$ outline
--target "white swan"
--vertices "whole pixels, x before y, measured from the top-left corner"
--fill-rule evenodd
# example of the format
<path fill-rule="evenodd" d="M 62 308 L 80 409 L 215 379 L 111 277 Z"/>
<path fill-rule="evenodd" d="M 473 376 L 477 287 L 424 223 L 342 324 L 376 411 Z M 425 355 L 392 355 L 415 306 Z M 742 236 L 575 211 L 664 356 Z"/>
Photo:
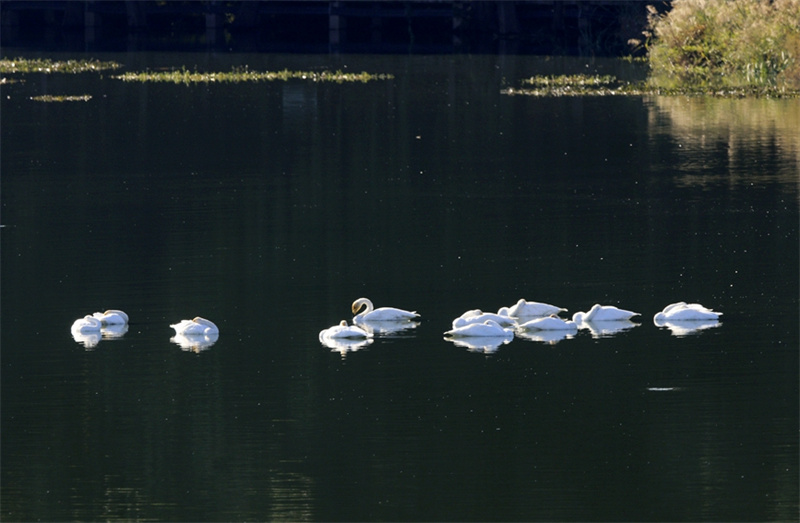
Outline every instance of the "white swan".
<path fill-rule="evenodd" d="M 630 320 L 634 316 L 639 315 L 639 313 L 621 309 L 614 306 L 603 306 L 596 304 L 587 312 L 576 312 L 573 316 L 574 323 L 591 322 L 614 321 Z"/>
<path fill-rule="evenodd" d="M 452 325 L 453 329 L 475 323 L 483 323 L 488 320 L 492 320 L 504 327 L 516 325 L 516 320 L 507 315 L 503 314 L 487 313 L 483 312 L 479 309 L 475 309 L 466 312 L 459 317 L 453 320 Z"/>
<path fill-rule="evenodd" d="M 120 310 L 107 310 L 104 312 L 95 312 L 92 316 L 100 320 L 103 326 L 112 325 L 123 325 L 128 323 L 129 319 L 127 314 Z"/>
<path fill-rule="evenodd" d="M 320 331 L 319 336 L 320 341 L 324 343 L 326 339 L 346 338 L 359 339 L 372 338 L 372 334 L 367 332 L 356 325 L 349 326 L 346 320 L 342 320 L 339 324 Z"/>
<path fill-rule="evenodd" d="M 577 324 L 573 321 L 565 320 L 555 315 L 552 315 L 547 317 L 534 319 L 520 325 L 520 328 L 526 330 L 550 330 L 573 331 L 577 331 Z"/>
<path fill-rule="evenodd" d="M 183 320 L 176 324 L 172 324 L 169 326 L 176 331 L 176 334 L 185 335 L 203 334 L 201 335 L 219 334 L 219 329 L 214 323 L 201 317 L 196 317 L 190 320 Z"/>
<path fill-rule="evenodd" d="M 498 310 L 498 314 L 504 314 L 513 317 L 543 317 L 568 311 L 567 309 L 548 304 L 520 299 L 517 303 L 509 307 L 503 307 Z"/>
<path fill-rule="evenodd" d="M 100 332 L 102 327 L 100 320 L 90 315 L 86 315 L 85 317 L 74 321 L 71 328 L 71 333 L 76 334 L 91 333 Z"/>
<path fill-rule="evenodd" d="M 383 307 L 375 309 L 373 304 L 368 298 L 359 298 L 352 303 L 351 310 L 354 315 L 353 322 L 358 323 L 362 321 L 409 321 L 420 317 L 416 312 L 399 309 L 391 307 Z M 364 312 L 360 312 L 363 308 Z"/>
<path fill-rule="evenodd" d="M 482 323 L 474 323 L 455 328 L 445 332 L 444 334 L 453 337 L 498 337 L 508 339 L 513 338 L 514 334 L 513 330 L 503 327 L 495 321 L 490 319 Z"/>
<path fill-rule="evenodd" d="M 653 317 L 656 325 L 669 321 L 711 321 L 718 320 L 722 313 L 713 311 L 697 303 L 676 302 L 667 306 Z"/>

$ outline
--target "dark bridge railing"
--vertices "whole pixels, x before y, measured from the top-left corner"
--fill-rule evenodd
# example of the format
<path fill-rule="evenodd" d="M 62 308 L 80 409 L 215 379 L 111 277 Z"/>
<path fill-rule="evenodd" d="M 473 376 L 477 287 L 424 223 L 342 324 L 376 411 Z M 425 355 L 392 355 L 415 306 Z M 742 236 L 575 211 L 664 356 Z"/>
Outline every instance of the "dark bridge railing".
<path fill-rule="evenodd" d="M 457 1 L 433 0 L 394 1 L 334 0 L 192 1 L 79 1 L 3 0 L 0 4 L 0 17 L 3 27 L 3 45 L 12 45 L 29 35 L 39 32 L 83 32 L 85 45 L 125 36 L 141 40 L 143 36 L 201 34 L 205 45 L 242 40 L 268 45 L 288 45 L 302 43 L 326 46 L 332 50 L 347 50 L 348 46 L 372 47 L 375 51 L 394 46 L 431 45 L 457 50 L 460 45 L 469 49 L 487 44 L 521 46 L 533 52 L 580 54 L 628 54 L 628 39 L 640 37 L 646 22 L 646 5 L 655 4 L 666 10 L 668 2 L 657 0 L 567 0 Z"/>

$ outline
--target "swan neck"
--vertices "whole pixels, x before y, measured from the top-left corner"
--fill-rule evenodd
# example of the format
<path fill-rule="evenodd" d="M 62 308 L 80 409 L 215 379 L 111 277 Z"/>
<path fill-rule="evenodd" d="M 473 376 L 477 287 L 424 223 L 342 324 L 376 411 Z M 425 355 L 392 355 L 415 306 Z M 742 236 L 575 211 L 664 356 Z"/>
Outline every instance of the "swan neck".
<path fill-rule="evenodd" d="M 364 298 L 359 298 L 355 303 L 356 308 L 354 312 L 359 313 L 364 307 L 363 314 L 371 313 L 374 309 L 374 306 L 370 299 Z"/>

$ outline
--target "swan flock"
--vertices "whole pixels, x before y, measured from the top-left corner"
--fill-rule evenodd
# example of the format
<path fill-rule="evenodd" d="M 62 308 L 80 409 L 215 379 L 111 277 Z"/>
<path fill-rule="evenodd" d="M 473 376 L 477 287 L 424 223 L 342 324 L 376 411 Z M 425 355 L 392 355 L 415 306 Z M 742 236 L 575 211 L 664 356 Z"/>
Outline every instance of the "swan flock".
<path fill-rule="evenodd" d="M 120 338 L 128 331 L 129 316 L 121 310 L 113 309 L 87 315 L 74 321 L 71 327 L 71 332 L 75 341 L 83 344 L 87 349 L 95 347 L 101 339 Z M 212 321 L 198 316 L 191 319 L 186 319 L 169 326 L 175 330 L 175 336 L 169 340 L 185 349 L 197 351 L 211 346 L 219 337 L 219 328 Z"/>
<path fill-rule="evenodd" d="M 632 320 L 642 314 L 610 305 L 595 304 L 587 312 L 575 312 L 571 318 L 562 318 L 559 314 L 566 313 L 568 309 L 548 304 L 520 299 L 513 305 L 501 308 L 495 313 L 474 309 L 468 310 L 452 321 L 451 329 L 444 332 L 445 339 L 462 345 L 486 349 L 510 342 L 517 335 L 523 338 L 553 342 L 574 336 L 579 330 L 587 329 L 595 336 L 609 335 L 639 325 Z M 373 302 L 367 298 L 358 298 L 351 304 L 352 324 L 344 320 L 319 332 L 319 339 L 322 344 L 338 350 L 354 349 L 371 343 L 376 336 L 394 336 L 417 326 L 421 317 L 417 312 L 391 307 L 375 308 Z M 717 326 L 722 314 L 697 303 L 681 302 L 671 303 L 653 316 L 654 326 L 668 328 L 675 335 L 680 336 Z M 127 332 L 129 316 L 121 310 L 112 309 L 87 315 L 74 321 L 70 329 L 74 338 L 88 347 L 96 345 L 101 338 L 120 337 Z M 184 347 L 204 348 L 213 344 L 218 338 L 219 328 L 210 320 L 197 316 L 170 325 L 176 336 L 170 340 Z"/>
<path fill-rule="evenodd" d="M 576 335 L 579 330 L 587 330 L 595 337 L 608 336 L 639 325 L 633 319 L 640 317 L 640 313 L 610 305 L 595 304 L 587 311 L 575 312 L 570 319 L 559 315 L 568 312 L 566 308 L 544 303 L 521 299 L 510 306 L 502 307 L 496 312 L 486 312 L 480 309 L 470 309 L 453 320 L 450 329 L 444 332 L 445 339 L 474 350 L 489 352 L 519 336 L 527 339 L 552 343 Z M 421 316 L 417 312 L 391 307 L 375 308 L 371 300 L 360 297 L 351 304 L 352 326 L 345 320 L 319 332 L 320 342 L 336 350 L 348 350 L 343 340 L 354 350 L 372 342 L 374 337 L 396 332 L 416 325 Z M 685 335 L 707 327 L 706 322 L 716 322 L 721 314 L 697 304 L 678 302 L 667 306 L 662 312 L 655 315 L 654 324 L 659 327 L 668 327 L 676 335 Z M 378 330 L 374 329 L 377 324 L 392 324 L 397 326 Z M 673 325 L 677 320 L 684 323 L 679 330 Z"/>

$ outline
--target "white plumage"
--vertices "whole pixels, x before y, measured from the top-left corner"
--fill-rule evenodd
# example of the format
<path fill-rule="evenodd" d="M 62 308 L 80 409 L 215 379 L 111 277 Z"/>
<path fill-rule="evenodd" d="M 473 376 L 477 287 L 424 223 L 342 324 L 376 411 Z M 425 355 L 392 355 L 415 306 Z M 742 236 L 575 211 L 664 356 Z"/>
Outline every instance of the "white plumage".
<path fill-rule="evenodd" d="M 531 330 L 554 330 L 577 331 L 577 326 L 575 322 L 563 319 L 554 315 L 546 317 L 533 319 L 520 325 L 520 329 Z"/>
<path fill-rule="evenodd" d="M 127 314 L 120 310 L 107 310 L 104 312 L 96 312 L 92 315 L 99 320 L 103 326 L 112 325 L 123 325 L 128 323 L 129 319 Z"/>
<path fill-rule="evenodd" d="M 656 324 L 667 321 L 699 321 L 718 320 L 722 313 L 713 311 L 697 303 L 676 302 L 667 306 L 653 317 Z"/>
<path fill-rule="evenodd" d="M 71 332 L 74 334 L 78 334 L 100 332 L 102 327 L 100 320 L 90 315 L 84 316 L 86 317 L 75 320 L 71 327 Z"/>
<path fill-rule="evenodd" d="M 339 324 L 323 330 L 319 332 L 319 337 L 322 342 L 325 339 L 334 339 L 341 338 L 360 339 L 371 338 L 372 334 L 367 332 L 356 325 L 348 325 L 346 321 L 342 320 Z"/>
<path fill-rule="evenodd" d="M 483 323 L 474 323 L 455 328 L 445 332 L 444 334 L 454 337 L 492 337 L 513 338 L 514 334 L 512 329 L 505 328 L 493 320 L 487 320 Z"/>
<path fill-rule="evenodd" d="M 629 320 L 634 316 L 640 315 L 638 313 L 618 308 L 614 306 L 604 306 L 596 304 L 587 312 L 576 312 L 573 316 L 573 321 L 577 323 L 586 322 L 618 321 Z"/>
<path fill-rule="evenodd" d="M 183 320 L 176 324 L 171 324 L 170 327 L 174 329 L 177 334 L 188 335 L 201 334 L 205 335 L 214 334 L 219 334 L 219 329 L 214 323 L 201 317 L 196 317 L 190 320 Z"/>
<path fill-rule="evenodd" d="M 516 320 L 507 315 L 503 314 L 487 313 L 483 312 L 479 309 L 475 309 L 466 312 L 452 322 L 452 327 L 456 328 L 475 323 L 483 323 L 488 320 L 492 320 L 504 327 L 516 325 Z"/>
<path fill-rule="evenodd" d="M 505 314 L 512 317 L 519 318 L 544 317 L 568 311 L 567 309 L 558 307 L 550 304 L 531 301 L 527 301 L 521 298 L 517 303 L 509 307 L 504 307 L 499 310 L 498 314 Z"/>
<path fill-rule="evenodd" d="M 409 311 L 392 307 L 383 307 L 375 309 L 373 303 L 367 298 L 359 298 L 352 303 L 351 310 L 354 315 L 353 322 L 358 323 L 364 321 L 409 321 L 418 318 L 420 315 L 413 311 Z M 364 312 L 360 312 L 363 308 Z"/>

